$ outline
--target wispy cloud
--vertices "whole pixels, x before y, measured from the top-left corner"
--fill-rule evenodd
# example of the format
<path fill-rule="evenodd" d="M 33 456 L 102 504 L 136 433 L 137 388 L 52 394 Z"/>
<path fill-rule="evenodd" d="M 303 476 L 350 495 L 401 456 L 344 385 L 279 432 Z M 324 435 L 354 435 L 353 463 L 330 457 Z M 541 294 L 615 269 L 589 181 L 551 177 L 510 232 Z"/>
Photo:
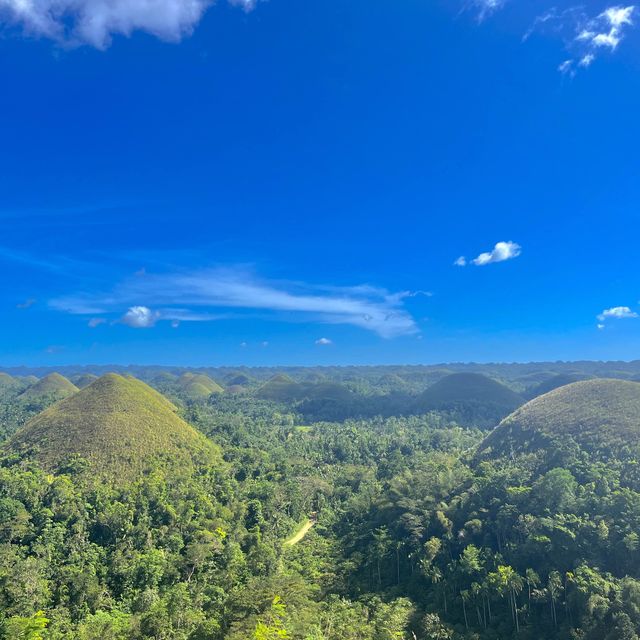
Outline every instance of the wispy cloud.
<path fill-rule="evenodd" d="M 17 304 L 16 307 L 18 309 L 25 310 L 30 308 L 36 304 L 36 299 L 32 298 L 30 298 L 21 303 Z"/>
<path fill-rule="evenodd" d="M 485 266 L 489 264 L 507 261 L 515 258 L 521 255 L 521 246 L 515 242 L 509 241 L 502 241 L 497 243 L 491 251 L 483 252 L 475 258 L 469 261 L 462 255 L 454 261 L 454 266 L 465 267 L 468 263 L 478 266 Z"/>
<path fill-rule="evenodd" d="M 633 26 L 633 19 L 637 10 L 634 5 L 624 6 L 612 5 L 596 14 L 586 14 L 583 6 L 576 6 L 560 11 L 554 8 L 538 17 L 524 37 L 526 41 L 534 32 L 551 32 L 563 40 L 570 56 L 558 65 L 558 71 L 564 75 L 574 76 L 579 69 L 585 69 L 591 66 L 601 54 L 614 52 L 625 37 L 627 30 Z"/>
<path fill-rule="evenodd" d="M 324 337 L 315 341 L 315 344 L 321 346 L 329 346 L 333 344 L 332 340 Z"/>
<path fill-rule="evenodd" d="M 560 65 L 559 69 L 562 74 L 575 75 L 577 69 L 590 67 L 599 55 L 604 51 L 612 52 L 616 50 L 623 39 L 627 29 L 633 26 L 633 17 L 636 11 L 636 6 L 612 6 L 606 9 L 594 18 L 586 18 L 582 16 L 575 26 L 575 34 L 568 44 L 568 48 L 574 55 Z"/>
<path fill-rule="evenodd" d="M 469 3 L 473 10 L 477 13 L 479 21 L 482 21 L 505 6 L 508 0 L 473 0 Z"/>
<path fill-rule="evenodd" d="M 558 71 L 564 75 L 574 76 L 578 70 L 589 68 L 602 53 L 615 51 L 626 35 L 626 31 L 634 25 L 634 19 L 637 9 L 635 5 L 611 5 L 597 12 L 586 13 L 583 5 L 575 5 L 562 10 L 553 7 L 538 16 L 522 38 L 526 42 L 535 32 L 548 32 L 560 38 L 564 43 L 570 57 L 558 64 Z M 481 20 L 499 10 L 506 4 L 506 0 L 475 0 L 472 4 L 478 11 Z"/>
<path fill-rule="evenodd" d="M 346 324 L 360 327 L 387 338 L 418 333 L 418 329 L 413 318 L 404 305 L 404 300 L 412 294 L 406 291 L 396 293 L 366 285 L 353 287 L 317 286 L 300 283 L 269 281 L 260 278 L 245 268 L 235 267 L 155 274 L 149 272 L 143 277 L 132 277 L 118 284 L 110 291 L 94 295 L 80 294 L 66 296 L 51 300 L 50 305 L 55 309 L 71 313 L 98 316 L 120 314 L 120 321 L 137 328 L 149 327 L 163 320 L 186 322 L 215 320 L 227 316 L 232 311 L 237 315 L 258 311 L 277 314 L 279 318 L 290 321 L 303 319 L 328 324 Z"/>
<path fill-rule="evenodd" d="M 71 46 L 87 44 L 103 50 L 108 47 L 114 34 L 128 36 L 137 31 L 144 31 L 166 41 L 178 41 L 192 32 L 213 0 L 0 0 L 0 20 L 19 26 L 28 34 L 48 38 Z M 232 3 L 248 9 L 254 5 L 254 0 L 233 0 Z"/>

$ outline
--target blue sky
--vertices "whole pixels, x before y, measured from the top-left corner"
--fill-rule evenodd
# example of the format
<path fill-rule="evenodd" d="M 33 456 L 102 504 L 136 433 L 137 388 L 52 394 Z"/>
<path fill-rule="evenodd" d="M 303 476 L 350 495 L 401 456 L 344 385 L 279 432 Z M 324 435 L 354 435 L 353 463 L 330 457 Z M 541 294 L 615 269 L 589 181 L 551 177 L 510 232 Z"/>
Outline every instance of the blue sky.
<path fill-rule="evenodd" d="M 271 0 L 255 4 L 185 0 L 156 0 L 153 12 L 142 0 L 0 1 L 0 135 L 0 314 L 0 363 L 5 365 L 86 363 L 249 364 L 407 363 L 640 358 L 640 288 L 637 253 L 640 192 L 638 166 L 640 90 L 640 8 L 595 1 L 584 4 L 487 0 L 465 3 L 454 0 Z"/>

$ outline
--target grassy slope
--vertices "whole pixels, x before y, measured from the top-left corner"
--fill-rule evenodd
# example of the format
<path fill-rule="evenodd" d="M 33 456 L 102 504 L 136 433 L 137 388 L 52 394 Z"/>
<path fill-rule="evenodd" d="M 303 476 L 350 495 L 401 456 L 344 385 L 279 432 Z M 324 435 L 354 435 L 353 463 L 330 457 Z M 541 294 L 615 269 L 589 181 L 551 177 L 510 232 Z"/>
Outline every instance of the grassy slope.
<path fill-rule="evenodd" d="M 19 381 L 14 378 L 6 373 L 0 372 L 0 388 L 14 388 L 20 385 Z"/>
<path fill-rule="evenodd" d="M 300 386 L 288 376 L 284 374 L 280 374 L 273 377 L 269 380 L 257 390 L 256 395 L 263 399 L 278 401 L 291 401 L 299 398 L 300 392 Z"/>
<path fill-rule="evenodd" d="M 175 406 L 160 394 L 137 379 L 107 374 L 83 390 L 51 407 L 28 422 L 9 442 L 7 447 L 11 451 L 34 457 L 46 468 L 55 471 L 65 464 L 70 457 L 76 454 L 90 461 L 92 473 L 127 480 L 140 474 L 147 468 L 162 460 L 166 466 L 176 468 L 192 467 L 194 458 L 211 463 L 220 457 L 216 447 L 177 415 Z"/>
<path fill-rule="evenodd" d="M 60 399 L 66 398 L 78 392 L 78 388 L 65 377 L 57 373 L 52 373 L 43 378 L 28 388 L 20 395 L 20 399 L 25 400 L 34 400 L 49 397 Z"/>
<path fill-rule="evenodd" d="M 460 373 L 447 376 L 431 386 L 418 397 L 416 404 L 422 410 L 435 410 L 442 409 L 459 404 L 472 403 L 489 404 L 506 408 L 510 411 L 521 405 L 524 401 L 519 395 L 504 385 L 484 375 L 472 373 Z"/>
<path fill-rule="evenodd" d="M 207 376 L 202 374 L 184 374 L 178 381 L 183 396 L 194 400 L 205 399 L 215 393 L 223 393 L 224 389 L 213 380 Z"/>
<path fill-rule="evenodd" d="M 567 442 L 570 438 L 589 451 L 615 451 L 630 446 L 640 446 L 640 383 L 608 379 L 595 379 L 571 384 L 554 390 L 529 402 L 509 416 L 484 440 L 479 449 L 480 453 L 509 454 L 512 450 L 529 451 L 551 446 L 554 440 Z"/>

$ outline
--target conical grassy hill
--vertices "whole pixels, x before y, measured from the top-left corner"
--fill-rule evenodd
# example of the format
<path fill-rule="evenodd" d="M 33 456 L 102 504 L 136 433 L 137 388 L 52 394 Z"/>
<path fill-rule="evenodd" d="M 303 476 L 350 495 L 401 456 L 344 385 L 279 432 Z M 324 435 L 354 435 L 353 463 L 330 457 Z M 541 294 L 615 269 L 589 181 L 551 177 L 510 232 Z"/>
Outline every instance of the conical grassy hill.
<path fill-rule="evenodd" d="M 550 453 L 573 442 L 580 448 L 603 459 L 614 457 L 624 450 L 640 450 L 640 383 L 610 379 L 593 379 L 563 386 L 532 400 L 509 416 L 481 443 L 478 452 L 481 457 L 491 457 L 539 451 Z"/>
<path fill-rule="evenodd" d="M 13 377 L 6 373 L 0 372 L 0 400 L 7 401 L 14 398 L 23 391 L 26 385 L 22 380 Z"/>
<path fill-rule="evenodd" d="M 224 389 L 217 383 L 209 377 L 203 374 L 195 374 L 187 373 L 180 377 L 178 384 L 181 390 L 181 395 L 190 400 L 205 400 L 214 393 L 223 393 Z"/>
<path fill-rule="evenodd" d="M 263 399 L 278 401 L 291 401 L 299 398 L 301 390 L 300 386 L 291 378 L 285 374 L 279 374 L 272 377 L 257 390 L 256 396 Z"/>
<path fill-rule="evenodd" d="M 20 386 L 20 381 L 6 373 L 0 371 L 0 390 L 9 389 L 14 389 Z"/>
<path fill-rule="evenodd" d="M 22 400 L 31 401 L 45 399 L 49 399 L 60 400 L 68 397 L 78 392 L 78 388 L 65 377 L 57 373 L 52 373 L 43 378 L 25 390 L 19 397 Z"/>
<path fill-rule="evenodd" d="M 462 421 L 476 422 L 486 422 L 493 427 L 502 419 L 524 403 L 524 399 L 519 395 L 504 385 L 484 375 L 475 373 L 455 373 L 443 378 L 428 388 L 416 399 L 414 410 L 418 412 L 439 411 L 451 411 L 458 412 Z"/>
<path fill-rule="evenodd" d="M 63 470 L 77 455 L 91 463 L 87 473 L 95 477 L 106 478 L 118 482 L 134 479 L 159 464 L 170 472 L 180 473 L 191 470 L 198 464 L 218 463 L 221 458 L 217 447 L 177 415 L 175 406 L 159 393 L 135 378 L 109 374 L 100 378 L 81 391 L 49 408 L 31 420 L 11 438 L 6 447 L 9 452 L 34 459 L 44 468 L 53 472 Z"/>

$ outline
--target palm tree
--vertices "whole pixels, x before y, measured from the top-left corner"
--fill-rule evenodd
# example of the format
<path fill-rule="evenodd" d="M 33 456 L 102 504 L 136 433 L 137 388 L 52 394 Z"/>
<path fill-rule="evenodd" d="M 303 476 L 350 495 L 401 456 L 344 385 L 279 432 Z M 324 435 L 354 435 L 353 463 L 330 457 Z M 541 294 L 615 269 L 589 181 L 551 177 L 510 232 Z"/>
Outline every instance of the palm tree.
<path fill-rule="evenodd" d="M 525 574 L 525 579 L 527 584 L 528 590 L 528 603 L 529 613 L 531 610 L 531 605 L 532 589 L 540 585 L 540 579 L 537 573 L 531 568 L 527 568 Z"/>
<path fill-rule="evenodd" d="M 555 603 L 558 595 L 562 586 L 562 580 L 559 572 L 553 571 L 549 576 L 547 586 L 547 592 L 549 596 L 554 627 L 557 627 L 557 615 Z"/>

